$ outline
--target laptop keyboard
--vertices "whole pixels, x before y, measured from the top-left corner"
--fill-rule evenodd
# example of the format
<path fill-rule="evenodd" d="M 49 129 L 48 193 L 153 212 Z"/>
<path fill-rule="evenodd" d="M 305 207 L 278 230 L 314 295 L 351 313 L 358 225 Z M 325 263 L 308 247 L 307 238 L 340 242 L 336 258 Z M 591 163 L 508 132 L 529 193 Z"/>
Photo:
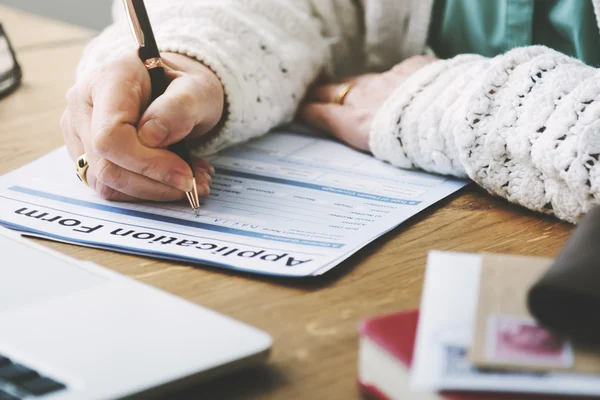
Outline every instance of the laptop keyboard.
<path fill-rule="evenodd" d="M 65 385 L 50 378 L 41 375 L 36 371 L 21 364 L 14 362 L 7 357 L 0 355 L 0 400 L 17 400 L 31 398 L 44 395 L 61 390 L 66 389 Z"/>

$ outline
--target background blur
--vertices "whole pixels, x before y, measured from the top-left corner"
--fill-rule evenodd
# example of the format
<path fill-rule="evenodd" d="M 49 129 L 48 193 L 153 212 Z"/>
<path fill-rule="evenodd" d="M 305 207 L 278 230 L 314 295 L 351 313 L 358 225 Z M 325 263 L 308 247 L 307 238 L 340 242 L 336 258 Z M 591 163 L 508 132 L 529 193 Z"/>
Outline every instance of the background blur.
<path fill-rule="evenodd" d="M 111 20 L 110 11 L 113 0 L 0 0 L 0 4 L 6 5 L 45 16 L 98 30 L 108 25 Z M 0 14 L 0 21 L 2 16 Z"/>

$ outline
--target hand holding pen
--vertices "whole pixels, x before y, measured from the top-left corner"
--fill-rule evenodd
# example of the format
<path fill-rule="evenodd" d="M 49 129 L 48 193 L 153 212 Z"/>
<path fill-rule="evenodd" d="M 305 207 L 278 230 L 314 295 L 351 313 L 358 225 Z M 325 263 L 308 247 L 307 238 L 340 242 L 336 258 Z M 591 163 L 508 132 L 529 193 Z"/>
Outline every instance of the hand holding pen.
<path fill-rule="evenodd" d="M 97 66 L 92 73 L 83 75 L 68 94 L 68 105 L 61 121 L 64 138 L 72 158 L 77 161 L 84 154 L 89 167 L 85 170 L 85 182 L 105 199 L 123 201 L 147 200 L 152 201 L 171 201 L 184 199 L 187 193 L 192 192 L 195 181 L 199 197 L 208 196 L 214 171 L 208 162 L 201 160 L 187 161 L 168 148 L 184 139 L 193 142 L 202 140 L 220 121 L 223 113 L 224 97 L 222 86 L 212 71 L 196 60 L 178 54 L 168 53 L 161 54 L 169 84 L 164 94 L 153 99 L 150 73 L 136 52 L 132 39 L 131 53 L 112 62 Z"/>

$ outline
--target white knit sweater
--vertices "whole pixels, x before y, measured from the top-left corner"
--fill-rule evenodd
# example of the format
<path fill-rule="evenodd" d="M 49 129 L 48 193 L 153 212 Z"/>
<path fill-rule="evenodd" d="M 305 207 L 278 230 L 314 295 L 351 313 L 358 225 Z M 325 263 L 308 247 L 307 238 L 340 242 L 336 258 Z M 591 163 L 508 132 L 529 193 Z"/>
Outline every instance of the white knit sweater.
<path fill-rule="evenodd" d="M 600 198 L 600 71 L 548 48 L 536 46 L 516 49 L 491 59 L 473 55 L 465 55 L 432 63 L 415 74 L 399 87 L 377 114 L 372 126 L 370 146 L 374 156 L 402 168 L 418 168 L 432 172 L 470 178 L 492 193 L 529 208 L 575 222 Z M 215 71 L 224 86 L 228 104 L 227 121 L 221 133 L 197 154 L 210 153 L 257 136 L 292 119 L 308 86 L 323 71 L 340 76 L 387 69 L 406 58 L 424 52 L 433 0 L 145 0 L 161 50 L 182 53 L 198 59 Z M 120 51 L 131 51 L 133 44 L 121 5 L 117 0 L 114 9 L 115 22 L 89 45 L 78 70 L 80 77 Z M 598 17 L 600 13 L 600 0 L 592 0 Z"/>

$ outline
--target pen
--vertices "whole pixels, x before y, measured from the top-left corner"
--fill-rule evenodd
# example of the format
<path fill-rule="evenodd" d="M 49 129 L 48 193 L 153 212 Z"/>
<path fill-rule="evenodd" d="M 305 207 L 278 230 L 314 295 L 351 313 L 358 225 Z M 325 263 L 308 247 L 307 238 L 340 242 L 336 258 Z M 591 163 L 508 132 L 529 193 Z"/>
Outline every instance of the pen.
<path fill-rule="evenodd" d="M 138 45 L 138 54 L 148 71 L 151 79 L 151 103 L 166 91 L 168 83 L 164 67 L 152 29 L 145 5 L 143 0 L 123 0 L 133 34 Z M 168 149 L 183 159 L 190 167 L 194 173 L 191 157 L 188 149 L 184 141 L 171 145 Z M 193 188 L 191 192 L 186 193 L 189 202 L 196 215 L 199 216 L 199 210 L 200 206 L 198 192 L 194 175 L 193 184 Z"/>

